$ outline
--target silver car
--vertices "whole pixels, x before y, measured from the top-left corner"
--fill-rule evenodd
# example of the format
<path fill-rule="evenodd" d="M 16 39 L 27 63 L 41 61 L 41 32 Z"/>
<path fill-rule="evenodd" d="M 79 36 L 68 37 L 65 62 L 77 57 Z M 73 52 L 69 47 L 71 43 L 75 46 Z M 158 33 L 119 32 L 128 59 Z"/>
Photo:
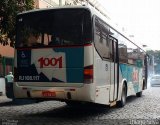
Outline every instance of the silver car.
<path fill-rule="evenodd" d="M 150 80 L 151 87 L 152 86 L 160 86 L 160 75 L 153 75 Z"/>

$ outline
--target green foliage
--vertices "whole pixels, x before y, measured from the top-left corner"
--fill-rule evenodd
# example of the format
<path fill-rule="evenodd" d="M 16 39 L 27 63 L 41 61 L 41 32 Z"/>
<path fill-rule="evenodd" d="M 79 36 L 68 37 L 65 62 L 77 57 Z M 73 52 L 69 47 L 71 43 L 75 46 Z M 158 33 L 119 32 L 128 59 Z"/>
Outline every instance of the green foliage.
<path fill-rule="evenodd" d="M 9 44 L 9 40 L 11 41 L 10 44 L 13 48 L 15 41 L 15 37 L 16 31 L 15 27 L 16 23 L 16 15 L 21 12 L 24 11 L 28 10 L 33 9 L 34 4 L 34 0 L 0 0 L 0 44 L 4 45 L 4 46 Z"/>
<path fill-rule="evenodd" d="M 160 64 L 160 50 L 152 51 L 154 50 L 150 50 L 146 52 L 148 53 L 147 54 L 150 56 L 153 56 L 154 58 L 154 62 L 158 64 Z"/>

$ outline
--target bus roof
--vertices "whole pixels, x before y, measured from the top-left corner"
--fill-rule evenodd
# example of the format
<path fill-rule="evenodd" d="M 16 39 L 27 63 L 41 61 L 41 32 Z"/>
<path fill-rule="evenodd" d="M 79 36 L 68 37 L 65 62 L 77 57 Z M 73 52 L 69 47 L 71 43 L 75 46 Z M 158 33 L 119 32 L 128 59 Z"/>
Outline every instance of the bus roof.
<path fill-rule="evenodd" d="M 22 12 L 18 14 L 18 15 L 30 13 L 35 12 L 45 11 L 50 10 L 64 9 L 86 9 L 90 10 L 90 8 L 86 6 L 57 6 L 57 7 L 43 8 L 39 9 L 35 9 Z"/>

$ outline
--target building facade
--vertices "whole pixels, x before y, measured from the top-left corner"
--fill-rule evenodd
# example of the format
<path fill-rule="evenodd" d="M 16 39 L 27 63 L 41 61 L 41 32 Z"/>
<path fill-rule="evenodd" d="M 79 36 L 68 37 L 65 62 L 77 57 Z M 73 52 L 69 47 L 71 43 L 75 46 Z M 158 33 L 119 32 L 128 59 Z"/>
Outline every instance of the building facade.
<path fill-rule="evenodd" d="M 4 77 L 6 75 L 10 72 L 13 72 L 13 62 L 14 58 L 13 60 L 14 54 L 14 48 L 9 45 L 4 46 L 0 44 L 0 76 Z"/>
<path fill-rule="evenodd" d="M 35 2 L 35 8 L 46 8 L 59 6 L 70 5 L 81 5 L 85 2 L 87 2 L 87 0 L 34 0 Z"/>

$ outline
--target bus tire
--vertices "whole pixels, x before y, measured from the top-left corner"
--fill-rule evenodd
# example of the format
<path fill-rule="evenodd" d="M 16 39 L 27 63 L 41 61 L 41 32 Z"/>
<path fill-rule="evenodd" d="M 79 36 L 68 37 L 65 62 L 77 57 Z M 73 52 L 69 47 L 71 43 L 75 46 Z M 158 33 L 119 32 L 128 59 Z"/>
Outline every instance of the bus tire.
<path fill-rule="evenodd" d="M 117 101 L 117 106 L 121 108 L 122 107 L 124 107 L 126 103 L 127 93 L 127 89 L 125 84 L 124 83 L 122 89 L 121 100 L 119 101 Z"/>
<path fill-rule="evenodd" d="M 137 93 L 136 94 L 137 97 L 142 97 L 142 91 Z"/>

